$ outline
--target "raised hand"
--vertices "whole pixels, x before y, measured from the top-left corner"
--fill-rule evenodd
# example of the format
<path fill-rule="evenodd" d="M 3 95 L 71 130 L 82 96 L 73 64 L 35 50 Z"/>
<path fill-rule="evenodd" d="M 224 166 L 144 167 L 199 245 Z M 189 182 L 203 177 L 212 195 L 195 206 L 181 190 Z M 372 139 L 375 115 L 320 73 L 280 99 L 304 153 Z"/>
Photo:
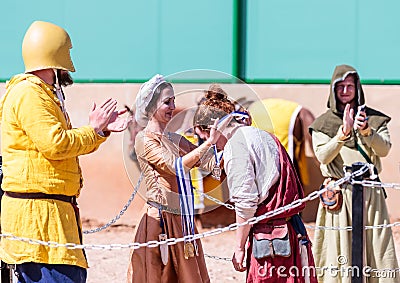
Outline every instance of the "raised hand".
<path fill-rule="evenodd" d="M 220 123 L 220 119 L 218 117 L 214 122 L 214 123 L 210 128 L 210 134 L 208 139 L 207 139 L 211 144 L 215 144 L 218 140 L 220 136 L 232 119 L 234 117 L 230 115 L 226 116 L 228 117 L 224 117 L 222 121 Z"/>
<path fill-rule="evenodd" d="M 362 106 L 359 106 L 358 109 L 357 113 L 355 117 L 354 124 L 354 129 L 363 130 L 367 128 L 368 126 L 368 121 L 365 110 L 364 111 Z"/>
<path fill-rule="evenodd" d="M 97 133 L 103 130 L 108 124 L 111 117 L 116 109 L 117 102 L 115 99 L 109 98 L 106 100 L 98 108 L 94 102 L 91 110 L 89 114 L 89 123 L 94 129 Z"/>
<path fill-rule="evenodd" d="M 346 106 L 344 110 L 343 121 L 343 133 L 346 137 L 347 136 L 350 134 L 353 127 L 354 121 L 354 111 L 351 107 L 350 104 L 346 104 Z"/>
<path fill-rule="evenodd" d="M 104 129 L 105 131 L 116 132 L 120 132 L 126 129 L 132 121 L 134 116 L 130 115 L 126 117 L 119 117 L 123 114 L 127 112 L 127 109 L 121 109 L 123 110 L 115 111 L 113 112 L 108 122 L 108 123 Z"/>

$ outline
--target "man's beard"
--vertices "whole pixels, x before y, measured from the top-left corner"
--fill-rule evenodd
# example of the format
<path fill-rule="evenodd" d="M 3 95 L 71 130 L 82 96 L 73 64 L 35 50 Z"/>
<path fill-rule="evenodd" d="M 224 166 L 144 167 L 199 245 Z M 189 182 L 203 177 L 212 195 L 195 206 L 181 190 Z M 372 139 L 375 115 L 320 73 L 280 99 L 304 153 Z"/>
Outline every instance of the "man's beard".
<path fill-rule="evenodd" d="M 59 85 L 65 87 L 73 84 L 73 80 L 68 71 L 61 71 L 59 68 L 57 71 L 57 75 L 59 83 Z"/>

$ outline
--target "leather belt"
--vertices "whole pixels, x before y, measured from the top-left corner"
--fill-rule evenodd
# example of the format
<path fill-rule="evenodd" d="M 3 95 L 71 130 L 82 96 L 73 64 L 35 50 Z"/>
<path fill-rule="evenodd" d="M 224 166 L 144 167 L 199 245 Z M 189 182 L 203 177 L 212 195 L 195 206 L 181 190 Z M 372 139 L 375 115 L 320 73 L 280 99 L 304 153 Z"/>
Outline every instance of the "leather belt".
<path fill-rule="evenodd" d="M 76 198 L 76 196 L 69 196 L 56 194 L 34 193 L 20 193 L 5 191 L 4 194 L 9 197 L 13 198 L 26 199 L 50 199 L 57 200 L 69 203 L 71 203 L 72 207 L 73 207 L 76 220 L 77 224 L 78 233 L 81 245 L 83 243 L 82 236 L 82 231 L 80 225 L 80 220 L 79 209 L 77 205 Z M 82 249 L 84 257 L 86 258 L 86 254 L 84 249 L 83 251 Z"/>
<path fill-rule="evenodd" d="M 147 201 L 147 204 L 160 210 L 168 212 L 175 214 L 179 214 L 181 212 L 178 209 L 169 207 L 165 205 L 163 205 L 153 201 Z"/>
<path fill-rule="evenodd" d="M 76 198 L 76 196 L 70 196 L 55 194 L 35 193 L 21 193 L 5 191 L 5 195 L 12 198 L 29 199 L 51 199 L 66 202 L 77 205 Z"/>
<path fill-rule="evenodd" d="M 258 222 L 255 224 L 266 224 L 268 226 L 274 227 L 278 227 L 283 224 L 285 224 L 290 221 L 291 217 L 286 217 L 286 218 L 270 219 L 265 219 Z M 278 223 L 278 225 L 274 225 L 277 223 Z"/>

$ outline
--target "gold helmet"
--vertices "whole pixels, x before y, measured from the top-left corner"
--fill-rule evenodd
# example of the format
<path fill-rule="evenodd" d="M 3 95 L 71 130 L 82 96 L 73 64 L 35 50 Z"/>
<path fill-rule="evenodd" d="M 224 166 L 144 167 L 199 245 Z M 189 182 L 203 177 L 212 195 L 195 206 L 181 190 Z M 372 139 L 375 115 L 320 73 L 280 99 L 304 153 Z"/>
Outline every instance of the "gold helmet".
<path fill-rule="evenodd" d="M 69 35 L 64 29 L 52 23 L 40 21 L 34 21 L 28 29 L 24 37 L 22 45 L 22 54 L 25 66 L 25 72 L 30 72 L 45 69 L 60 69 L 73 72 L 76 70 L 75 69 L 71 59 L 70 52 L 72 45 Z"/>

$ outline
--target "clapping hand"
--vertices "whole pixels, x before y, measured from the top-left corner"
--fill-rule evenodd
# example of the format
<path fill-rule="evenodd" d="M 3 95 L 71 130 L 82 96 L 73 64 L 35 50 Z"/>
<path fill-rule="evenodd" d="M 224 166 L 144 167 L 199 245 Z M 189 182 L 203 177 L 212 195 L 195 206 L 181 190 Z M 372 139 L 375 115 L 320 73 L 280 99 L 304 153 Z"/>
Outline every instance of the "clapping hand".
<path fill-rule="evenodd" d="M 344 110 L 343 121 L 343 133 L 346 137 L 347 136 L 351 133 L 351 129 L 353 128 L 354 122 L 354 111 L 351 107 L 350 104 L 346 104 L 346 106 Z"/>
<path fill-rule="evenodd" d="M 366 115 L 365 108 L 361 106 L 359 106 L 358 109 L 358 111 L 355 117 L 354 124 L 354 129 L 363 130 L 367 128 L 368 126 L 368 120 Z"/>
<path fill-rule="evenodd" d="M 107 125 L 116 108 L 117 102 L 115 99 L 108 98 L 101 106 L 98 107 L 94 102 L 92 108 L 89 114 L 89 123 L 94 129 L 97 133 L 103 130 Z"/>
<path fill-rule="evenodd" d="M 112 113 L 107 125 L 104 129 L 105 131 L 116 132 L 120 132 L 126 129 L 132 121 L 133 117 L 134 116 L 130 115 L 126 117 L 119 117 L 123 114 L 127 112 L 127 109 L 122 109 L 118 111 L 115 111 Z"/>

